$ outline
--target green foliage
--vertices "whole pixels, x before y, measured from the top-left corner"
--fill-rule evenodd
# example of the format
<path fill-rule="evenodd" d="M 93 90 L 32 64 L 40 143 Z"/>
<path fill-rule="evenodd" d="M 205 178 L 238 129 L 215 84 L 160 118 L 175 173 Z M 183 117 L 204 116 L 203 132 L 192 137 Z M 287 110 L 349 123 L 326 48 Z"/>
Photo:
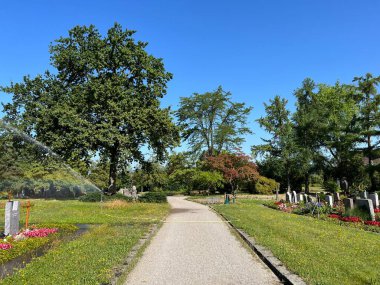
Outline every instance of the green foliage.
<path fill-rule="evenodd" d="M 135 171 L 131 173 L 131 177 L 132 183 L 136 185 L 138 189 L 142 188 L 146 191 L 161 191 L 168 188 L 169 180 L 168 174 L 165 169 L 161 164 L 157 163 L 145 163 L 142 168 Z"/>
<path fill-rule="evenodd" d="M 139 197 L 139 201 L 143 203 L 166 203 L 167 201 L 167 196 L 165 192 L 147 192 L 145 193 Z"/>
<path fill-rule="evenodd" d="M 223 186 L 224 180 L 222 174 L 219 173 L 215 171 L 206 171 L 196 170 L 192 178 L 193 190 L 206 190 L 212 193 L 216 193 L 214 192 L 219 188 Z"/>
<path fill-rule="evenodd" d="M 219 154 L 224 150 L 231 150 L 239 146 L 244 140 L 243 135 L 252 133 L 250 129 L 246 127 L 246 123 L 247 117 L 252 109 L 252 107 L 245 107 L 245 103 L 236 103 L 231 101 L 231 93 L 224 91 L 220 85 L 214 92 L 207 92 L 203 94 L 194 93 L 191 97 L 181 97 L 180 107 L 176 112 L 177 117 L 183 130 L 183 136 L 188 142 L 194 155 L 198 157 L 205 151 L 207 155 Z"/>
<path fill-rule="evenodd" d="M 380 132 L 379 128 L 380 122 L 379 110 L 380 106 L 380 95 L 377 91 L 377 87 L 380 83 L 380 76 L 374 77 L 369 72 L 365 76 L 359 77 L 355 77 L 353 81 L 358 83 L 357 89 L 356 99 L 360 109 L 360 114 L 357 116 L 356 121 L 359 126 L 359 137 L 358 142 L 362 144 L 359 145 L 359 150 L 363 152 L 368 161 L 366 169 L 370 182 L 370 191 L 374 191 L 377 190 L 376 185 L 376 175 L 379 171 L 378 167 L 374 166 L 372 161 L 380 157 L 379 145 L 380 139 Z"/>
<path fill-rule="evenodd" d="M 72 164 L 79 164 L 88 167 L 95 153 L 99 153 L 101 158 L 109 162 L 109 184 L 111 193 L 116 191 L 116 176 L 123 163 L 128 163 L 132 160 L 145 160 L 140 148 L 146 144 L 155 152 L 157 160 L 164 160 L 168 147 L 176 146 L 179 141 L 178 129 L 171 120 L 169 108 L 161 109 L 159 100 L 166 94 L 166 83 L 172 78 L 171 74 L 165 71 L 163 61 L 150 55 L 145 51 L 147 43 L 133 40 L 134 31 L 123 30 L 120 24 L 115 24 L 103 37 L 94 26 L 77 26 L 70 30 L 68 37 L 62 37 L 50 46 L 51 63 L 57 70 L 56 74 L 48 72 L 35 78 L 25 77 L 22 83 L 11 83 L 9 87 L 1 88 L 4 92 L 13 94 L 13 102 L 5 105 L 6 119 L 16 126 L 50 147 Z"/>
<path fill-rule="evenodd" d="M 194 189 L 194 181 L 193 179 L 196 174 L 197 170 L 195 168 L 191 168 L 189 169 L 178 169 L 171 173 L 169 177 L 169 185 L 171 190 L 176 191 L 183 191 L 188 194 Z"/>
<path fill-rule="evenodd" d="M 323 187 L 325 190 L 326 191 L 332 193 L 341 191 L 340 190 L 340 188 L 336 181 L 330 180 L 328 180 L 323 183 Z"/>
<path fill-rule="evenodd" d="M 254 186 L 254 193 L 260 194 L 264 194 L 269 195 L 275 192 L 278 186 L 278 183 L 274 180 L 263 176 L 259 176 L 257 180 L 255 181 Z"/>
<path fill-rule="evenodd" d="M 271 135 L 271 139 L 264 139 L 265 144 L 252 147 L 252 152 L 256 155 L 261 155 L 270 169 L 276 173 L 262 173 L 278 180 L 278 181 L 282 181 L 283 187 L 281 187 L 290 189 L 291 177 L 294 173 L 293 169 L 300 169 L 295 167 L 296 161 L 303 161 L 296 156 L 299 151 L 295 142 L 295 135 L 293 129 L 293 124 L 290 119 L 290 112 L 286 106 L 288 101 L 277 96 L 272 100 L 270 100 L 270 104 L 264 104 L 266 112 L 266 116 L 257 120 L 262 128 Z"/>

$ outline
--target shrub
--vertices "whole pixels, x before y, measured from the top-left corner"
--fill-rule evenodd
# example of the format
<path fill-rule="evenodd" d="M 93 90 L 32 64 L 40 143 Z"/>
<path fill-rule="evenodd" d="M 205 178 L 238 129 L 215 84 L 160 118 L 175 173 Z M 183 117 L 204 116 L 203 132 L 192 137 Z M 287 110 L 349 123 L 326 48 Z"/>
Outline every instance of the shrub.
<path fill-rule="evenodd" d="M 105 195 L 100 192 L 93 192 L 82 196 L 77 200 L 84 202 L 96 202 L 114 200 L 118 200 L 129 201 L 127 202 L 133 201 L 133 198 L 125 196 L 125 195 L 118 193 L 111 195 Z"/>
<path fill-rule="evenodd" d="M 339 192 L 340 188 L 336 182 L 332 180 L 328 180 L 323 183 L 323 188 L 328 192 L 334 193 L 335 192 Z"/>
<path fill-rule="evenodd" d="M 263 176 L 259 176 L 259 177 L 255 183 L 254 185 L 255 189 L 255 193 L 260 194 L 266 194 L 268 195 L 273 193 L 276 189 L 277 186 L 278 188 L 278 183 L 274 180 Z"/>
<path fill-rule="evenodd" d="M 165 203 L 167 202 L 167 198 L 166 193 L 162 192 L 148 192 L 139 197 L 139 201 L 145 203 Z"/>

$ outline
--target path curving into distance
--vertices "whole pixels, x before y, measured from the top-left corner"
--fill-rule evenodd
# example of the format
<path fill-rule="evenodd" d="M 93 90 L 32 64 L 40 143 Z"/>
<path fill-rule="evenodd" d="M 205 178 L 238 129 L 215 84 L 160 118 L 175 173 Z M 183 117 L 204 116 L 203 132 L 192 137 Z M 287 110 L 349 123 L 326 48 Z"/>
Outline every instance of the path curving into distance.
<path fill-rule="evenodd" d="M 230 231 L 226 223 L 206 206 L 194 202 L 186 201 L 184 197 L 168 197 L 172 210 L 165 223 L 153 239 L 136 266 L 129 275 L 125 284 L 132 285 L 138 284 L 161 285 L 213 284 L 217 285 L 228 284 L 280 284 L 279 280 L 265 264 L 256 256 L 245 248 Z"/>

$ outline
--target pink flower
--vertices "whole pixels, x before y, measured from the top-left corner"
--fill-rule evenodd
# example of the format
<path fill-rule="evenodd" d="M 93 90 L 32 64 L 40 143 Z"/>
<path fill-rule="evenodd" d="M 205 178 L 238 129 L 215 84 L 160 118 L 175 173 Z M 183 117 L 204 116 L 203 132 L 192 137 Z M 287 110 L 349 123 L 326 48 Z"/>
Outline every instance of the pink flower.
<path fill-rule="evenodd" d="M 22 234 L 25 235 L 27 237 L 45 237 L 49 235 L 57 232 L 59 230 L 55 228 L 40 228 L 42 229 L 37 229 L 27 230 Z"/>
<path fill-rule="evenodd" d="M 8 243 L 0 243 L 0 249 L 4 250 L 8 250 L 8 249 L 12 248 L 12 245 Z"/>

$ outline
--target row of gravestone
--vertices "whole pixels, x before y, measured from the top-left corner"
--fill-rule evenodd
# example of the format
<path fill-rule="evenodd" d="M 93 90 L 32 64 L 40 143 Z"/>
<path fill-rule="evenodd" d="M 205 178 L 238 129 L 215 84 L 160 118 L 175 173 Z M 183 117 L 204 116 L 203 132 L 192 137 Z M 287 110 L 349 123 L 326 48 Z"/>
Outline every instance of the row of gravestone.
<path fill-rule="evenodd" d="M 286 202 L 290 203 L 309 202 L 315 202 L 317 201 L 316 197 L 303 193 L 297 193 L 294 191 L 290 192 L 288 192 L 284 195 L 286 195 Z"/>
<path fill-rule="evenodd" d="M 367 193 L 365 190 L 361 195 L 361 197 L 354 198 L 346 198 L 343 200 L 345 207 L 346 211 L 354 209 L 356 207 L 362 208 L 368 212 L 372 220 L 375 220 L 375 214 L 374 209 L 378 208 L 380 207 L 379 202 L 379 198 L 377 193 Z M 286 192 L 286 202 L 292 203 L 307 202 L 317 202 L 317 198 L 303 193 L 297 193 L 295 191 L 291 192 Z M 335 193 L 332 195 L 325 195 L 325 200 L 327 204 L 332 208 L 334 204 L 334 200 L 336 202 L 341 201 L 339 193 Z"/>

